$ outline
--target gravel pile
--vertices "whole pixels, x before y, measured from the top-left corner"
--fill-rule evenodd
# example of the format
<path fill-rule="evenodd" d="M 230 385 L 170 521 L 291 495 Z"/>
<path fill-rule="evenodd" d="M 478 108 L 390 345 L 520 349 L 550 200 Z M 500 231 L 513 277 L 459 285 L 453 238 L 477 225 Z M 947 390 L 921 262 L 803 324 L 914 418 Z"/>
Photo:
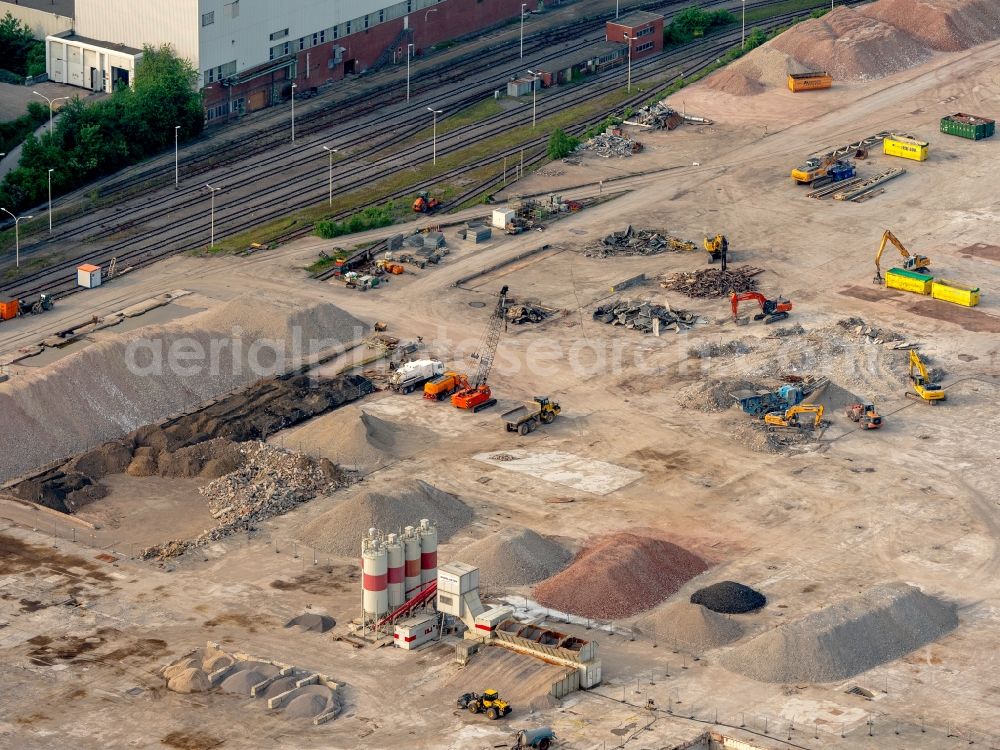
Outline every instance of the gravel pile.
<path fill-rule="evenodd" d="M 675 592 L 690 579 L 708 569 L 708 564 L 697 555 L 662 539 L 625 532 L 618 532 L 593 539 L 589 546 L 582 550 L 568 568 L 538 585 L 534 591 L 536 600 L 545 606 L 575 615 L 606 620 L 625 618 L 653 607 Z"/>
<path fill-rule="evenodd" d="M 901 581 L 873 587 L 863 594 L 843 601 L 757 636 L 724 656 L 721 662 L 726 668 L 763 682 L 831 682 L 847 678 L 903 656 L 953 630 L 959 624 L 954 606 L 925 595 L 918 589 Z"/>
<path fill-rule="evenodd" d="M 736 391 L 747 390 L 756 390 L 761 387 L 758 382 L 735 378 L 717 378 L 693 384 L 682 388 L 677 395 L 678 403 L 687 408 L 695 409 L 708 413 L 725 411 L 733 407 L 735 402 L 731 394 Z M 725 351 L 720 351 L 719 355 L 726 355 Z"/>
<path fill-rule="evenodd" d="M 858 8 L 859 14 L 888 23 L 906 32 L 935 50 L 956 51 L 968 48 L 1000 37 L 1000 7 L 995 0 L 879 0 L 878 2 Z"/>
<path fill-rule="evenodd" d="M 479 566 L 483 585 L 493 588 L 505 588 L 535 583 L 550 577 L 566 567 L 573 555 L 560 544 L 525 528 L 508 528 L 464 547 L 454 555 L 456 560 Z"/>
<path fill-rule="evenodd" d="M 638 630 L 653 637 L 656 641 L 664 643 L 696 653 L 726 645 L 739 639 L 743 633 L 743 629 L 739 622 L 700 605 L 682 601 L 667 604 L 659 608 L 649 616 L 640 620 L 635 624 Z"/>
<path fill-rule="evenodd" d="M 317 632 L 321 633 L 326 632 L 334 627 L 336 623 L 334 619 L 328 616 L 315 613 L 303 613 L 288 621 L 285 625 L 286 628 L 294 627 L 305 632 Z"/>
<path fill-rule="evenodd" d="M 55 457 L 71 455 L 262 378 L 261 367 L 271 367 L 275 348 L 264 346 L 255 361 L 250 358 L 251 344 L 265 338 L 285 343 L 285 357 L 292 357 L 296 340 L 307 353 L 311 343 L 336 338 L 345 342 L 362 323 L 334 305 L 306 300 L 243 296 L 215 310 L 195 315 L 165 325 L 149 326 L 94 344 L 39 371 L 0 384 L 0 408 L 6 432 L 20 437 L 0 453 L 0 481 L 8 480 L 51 461 Z M 181 361 L 182 368 L 171 368 L 168 355 L 172 346 L 181 346 L 186 353 L 201 348 L 205 361 Z M 228 343 L 212 360 L 209 353 L 219 351 L 219 341 Z"/>
<path fill-rule="evenodd" d="M 752 588 L 740 583 L 732 581 L 722 581 L 696 591 L 691 596 L 689 601 L 693 604 L 699 604 L 715 612 L 726 614 L 741 614 L 757 610 L 765 606 L 767 601 L 765 596 Z"/>
<path fill-rule="evenodd" d="M 472 520 L 474 511 L 457 497 L 420 480 L 404 480 L 392 488 L 391 494 L 369 491 L 356 494 L 303 526 L 298 537 L 308 545 L 329 554 L 356 557 L 360 550 L 361 538 L 373 527 L 388 533 L 397 533 L 406 526 L 417 526 L 422 518 L 426 518 L 436 522 L 439 541 L 445 541 Z"/>

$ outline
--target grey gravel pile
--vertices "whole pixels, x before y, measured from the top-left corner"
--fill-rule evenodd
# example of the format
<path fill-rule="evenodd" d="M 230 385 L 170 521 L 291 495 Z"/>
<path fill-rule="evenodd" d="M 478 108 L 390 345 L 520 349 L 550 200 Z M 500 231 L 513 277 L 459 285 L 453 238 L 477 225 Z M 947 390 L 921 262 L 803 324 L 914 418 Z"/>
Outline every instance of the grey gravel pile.
<path fill-rule="evenodd" d="M 761 634 L 726 654 L 721 662 L 726 668 L 763 682 L 777 683 L 796 682 L 831 682 L 847 678 L 898 658 L 946 634 L 959 624 L 954 606 L 923 594 L 920 590 L 900 581 L 873 587 L 861 595 L 842 601 L 790 623 Z"/>
<path fill-rule="evenodd" d="M 765 596 L 752 588 L 734 581 L 723 581 L 695 591 L 691 596 L 689 601 L 693 604 L 699 604 L 715 612 L 727 614 L 738 614 L 750 612 L 764 607 L 767 601 Z"/>
<path fill-rule="evenodd" d="M 285 359 L 291 358 L 296 345 L 307 354 L 313 341 L 316 347 L 350 340 L 357 330 L 365 331 L 363 323 L 334 305 L 311 300 L 247 296 L 235 299 L 220 308 L 163 325 L 149 326 L 90 346 L 32 374 L 22 375 L 0 385 L 0 408 L 6 433 L 19 436 L 0 452 L 0 481 L 8 480 L 58 458 L 80 452 L 266 376 L 266 369 L 274 369 L 275 348 L 267 345 L 251 351 L 251 344 L 265 338 L 285 342 Z M 183 345 L 182 352 L 204 351 L 204 361 L 181 360 L 177 363 L 191 372 L 167 366 L 172 345 Z M 163 367 L 156 366 L 157 353 L 162 352 Z"/>
<path fill-rule="evenodd" d="M 739 622 L 698 604 L 680 601 L 667 604 L 654 611 L 651 615 L 636 622 L 636 628 L 659 642 L 697 653 L 710 649 L 720 647 L 739 639 L 743 633 L 743 628 Z"/>
<path fill-rule="evenodd" d="M 571 552 L 555 541 L 540 535 L 528 529 L 515 527 L 506 529 L 466 546 L 455 554 L 456 560 L 480 567 L 481 582 L 486 586 L 500 588 L 519 586 L 534 583 L 550 577 L 566 567 L 572 558 Z"/>
<path fill-rule="evenodd" d="M 405 480 L 391 488 L 391 494 L 369 491 L 356 494 L 303 526 L 298 537 L 305 543 L 316 549 L 330 554 L 357 557 L 360 551 L 362 537 L 373 527 L 387 533 L 397 533 L 406 526 L 417 526 L 420 520 L 425 518 L 436 522 L 439 541 L 444 541 L 472 520 L 474 511 L 457 497 L 420 480 Z"/>

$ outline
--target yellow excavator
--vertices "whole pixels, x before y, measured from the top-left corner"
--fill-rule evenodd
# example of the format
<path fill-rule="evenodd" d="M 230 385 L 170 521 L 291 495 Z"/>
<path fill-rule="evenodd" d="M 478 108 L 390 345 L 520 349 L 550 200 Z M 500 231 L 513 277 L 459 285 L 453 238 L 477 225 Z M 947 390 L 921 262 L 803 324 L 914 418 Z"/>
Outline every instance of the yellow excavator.
<path fill-rule="evenodd" d="M 931 381 L 926 367 L 914 349 L 910 349 L 909 354 L 909 376 L 913 390 L 906 393 L 907 398 L 918 399 L 930 405 L 946 399 L 946 394 L 940 385 Z"/>
<path fill-rule="evenodd" d="M 703 245 L 709 256 L 708 263 L 711 264 L 716 261 L 721 260 L 723 272 L 727 270 L 728 240 L 724 234 L 718 234 L 713 238 L 704 237 Z"/>
<path fill-rule="evenodd" d="M 814 429 L 821 427 L 824 410 L 824 406 L 804 403 L 790 407 L 784 412 L 778 411 L 767 413 L 764 418 L 766 424 L 773 427 L 800 428 L 807 426 L 800 423 L 799 414 L 814 413 L 814 420 L 811 426 Z"/>
<path fill-rule="evenodd" d="M 917 254 L 911 255 L 901 242 L 890 230 L 886 229 L 883 233 L 875 260 L 875 275 L 873 279 L 873 284 L 880 284 L 884 282 L 880 267 L 880 261 L 887 243 L 891 242 L 896 247 L 903 259 L 901 267 L 905 270 L 922 273 L 926 272 L 931 263 L 928 257 Z"/>

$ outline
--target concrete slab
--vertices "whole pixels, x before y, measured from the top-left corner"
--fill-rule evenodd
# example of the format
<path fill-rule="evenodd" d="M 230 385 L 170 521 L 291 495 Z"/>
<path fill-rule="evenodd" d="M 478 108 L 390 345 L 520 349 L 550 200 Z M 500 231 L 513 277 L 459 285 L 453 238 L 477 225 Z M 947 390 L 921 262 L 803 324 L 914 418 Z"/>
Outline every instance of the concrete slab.
<path fill-rule="evenodd" d="M 637 471 L 606 462 L 557 451 L 547 452 L 532 452 L 522 449 L 513 449 L 506 451 L 476 454 L 473 459 L 499 468 L 524 474 L 593 494 L 604 495 L 637 481 L 644 475 Z"/>

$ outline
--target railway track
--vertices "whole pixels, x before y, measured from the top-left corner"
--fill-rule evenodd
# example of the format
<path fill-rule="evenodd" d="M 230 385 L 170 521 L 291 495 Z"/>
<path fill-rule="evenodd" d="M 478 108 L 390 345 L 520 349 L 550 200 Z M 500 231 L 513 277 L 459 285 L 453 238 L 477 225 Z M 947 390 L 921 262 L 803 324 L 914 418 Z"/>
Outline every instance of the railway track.
<path fill-rule="evenodd" d="M 174 223 L 167 236 L 132 238 L 113 242 L 99 251 L 100 260 L 93 252 L 20 278 L 6 287 L 19 296 L 27 296 L 43 290 L 61 297 L 75 290 L 73 270 L 82 256 L 102 264 L 117 256 L 120 265 L 138 267 L 154 262 L 160 258 L 203 245 L 206 228 L 202 218 L 196 226 Z M 290 204 L 320 202 L 327 192 L 327 184 L 314 178 L 326 174 L 326 162 L 318 163 L 315 156 L 305 156 L 293 162 L 300 166 L 310 163 L 316 167 L 297 177 L 296 182 L 274 186 L 250 208 L 232 204 L 216 208 L 216 229 L 220 237 L 245 230 L 249 221 L 266 222 L 288 214 Z M 633 81 L 637 84 L 662 76 L 663 67 L 679 66 L 690 75 L 709 65 L 738 39 L 738 32 L 731 31 L 683 46 L 633 65 Z M 453 131 L 439 138 L 438 154 L 445 156 L 491 138 L 498 128 L 530 123 L 530 112 L 510 113 L 506 112 Z M 359 182 L 379 179 L 408 158 L 420 156 L 428 150 L 428 143 L 418 143 L 371 163 L 359 162 L 340 174 L 335 194 L 351 192 Z M 567 104 L 593 100 L 621 87 L 621 71 L 614 70 L 598 76 L 586 90 L 558 90 L 543 98 L 538 111 L 541 116 L 560 110 Z M 128 227 L 129 216 L 135 214 L 146 226 L 155 218 L 174 218 L 178 211 L 204 206 L 204 193 L 189 189 L 178 194 L 151 212 L 145 205 L 123 210 L 119 215 Z M 516 156 L 524 148 L 526 164 L 533 165 L 544 158 L 545 135 L 529 142 L 496 152 L 486 161 Z M 473 185 L 450 202 L 454 206 L 495 188 L 503 177 L 498 175 Z M 434 174 L 434 183 L 463 176 L 481 167 L 482 162 Z M 671 78 L 617 106 L 636 105 L 659 93 L 673 82 Z M 422 184 L 416 182 L 377 199 L 379 203 L 411 196 Z M 794 12 L 770 19 L 762 28 L 779 26 L 803 14 Z M 311 224 L 288 229 L 281 239 L 285 240 L 311 233 Z M 578 134 L 587 126 L 581 121 L 567 129 Z M 105 232 L 121 232 L 124 225 L 118 224 Z M 77 232 L 92 228 L 96 222 L 92 222 Z M 358 210 L 359 206 L 335 218 Z M 379 148 L 390 147 L 380 142 Z"/>

